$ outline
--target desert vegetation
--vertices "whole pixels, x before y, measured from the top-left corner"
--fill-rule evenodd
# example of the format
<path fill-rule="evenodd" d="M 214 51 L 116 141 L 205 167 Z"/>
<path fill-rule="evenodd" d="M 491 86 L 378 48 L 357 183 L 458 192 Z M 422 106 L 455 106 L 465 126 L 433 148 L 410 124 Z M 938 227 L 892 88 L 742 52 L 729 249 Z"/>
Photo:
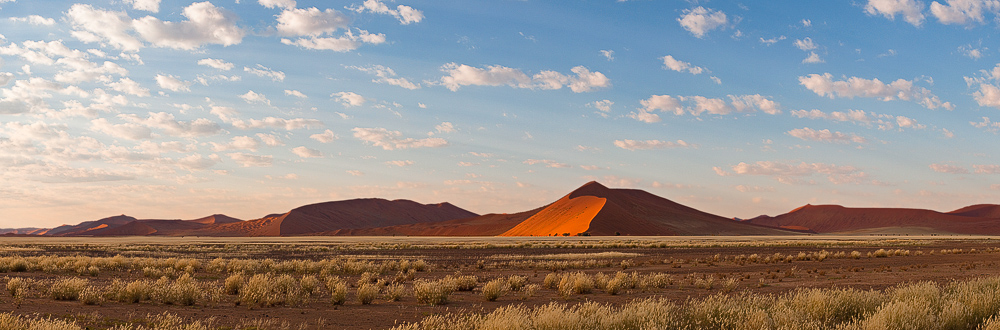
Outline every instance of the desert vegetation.
<path fill-rule="evenodd" d="M 934 324 L 953 324 L 941 329 L 977 329 L 1000 325 L 998 311 L 986 291 L 1000 280 L 989 275 L 1000 270 L 1000 263 L 992 261 L 999 250 L 990 240 L 931 240 L 771 241 L 700 244 L 669 242 L 663 245 L 623 238 L 620 242 L 567 239 L 573 242 L 511 242 L 485 247 L 478 241 L 471 247 L 445 248 L 435 245 L 365 242 L 350 245 L 303 243 L 164 245 L 160 251 L 145 245 L 97 244 L 0 245 L 0 304 L 13 324 L 60 324 L 53 329 L 254 329 L 371 328 L 436 329 L 442 324 L 456 324 L 473 328 L 490 328 L 502 320 L 540 328 L 633 328 L 642 323 L 658 328 L 725 329 L 756 325 L 766 328 L 797 327 L 824 329 L 874 329 L 905 321 L 891 311 L 898 309 L 932 314 Z"/>

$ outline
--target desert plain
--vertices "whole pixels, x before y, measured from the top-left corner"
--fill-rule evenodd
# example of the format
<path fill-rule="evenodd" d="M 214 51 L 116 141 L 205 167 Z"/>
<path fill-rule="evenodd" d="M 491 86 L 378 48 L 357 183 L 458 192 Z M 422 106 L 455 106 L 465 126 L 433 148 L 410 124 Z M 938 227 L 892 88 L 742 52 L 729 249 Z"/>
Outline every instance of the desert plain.
<path fill-rule="evenodd" d="M 50 329 L 395 329 L 524 328 L 523 321 L 538 329 L 645 328 L 668 325 L 705 329 L 738 328 L 722 319 L 748 327 L 763 322 L 765 328 L 781 328 L 794 323 L 807 328 L 875 328 L 893 317 L 888 312 L 913 313 L 896 305 L 906 302 L 925 307 L 937 328 L 988 329 L 1000 300 L 994 291 L 970 298 L 959 298 L 957 291 L 1000 287 L 997 237 L 948 235 L 896 235 L 701 236 L 671 237 L 254 237 L 246 238 L 190 237 L 4 237 L 0 243 L 0 269 L 5 290 L 0 295 L 3 322 Z M 756 316 L 730 310 L 734 305 L 761 306 Z M 625 319 L 596 321 L 603 311 Z M 796 320 L 785 320 L 788 313 L 801 313 Z M 977 304 L 962 303 L 962 299 L 976 299 Z"/>

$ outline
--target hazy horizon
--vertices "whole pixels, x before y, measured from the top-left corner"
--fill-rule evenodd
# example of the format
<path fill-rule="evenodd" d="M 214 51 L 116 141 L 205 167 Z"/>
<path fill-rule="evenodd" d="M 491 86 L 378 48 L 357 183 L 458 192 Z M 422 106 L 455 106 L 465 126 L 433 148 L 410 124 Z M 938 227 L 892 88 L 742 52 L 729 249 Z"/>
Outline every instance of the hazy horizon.
<path fill-rule="evenodd" d="M 310 203 L 357 198 L 409 199 L 422 203 L 448 202 L 479 214 L 520 212 L 550 203 L 591 179 L 611 187 L 642 189 L 693 208 L 731 218 L 781 214 L 805 204 L 838 204 L 855 207 L 906 207 L 948 211 L 969 205 L 1000 202 L 1000 159 L 989 150 L 999 150 L 1000 46 L 994 45 L 1000 8 L 984 1 L 882 0 L 823 2 L 598 1 L 565 6 L 543 2 L 339 1 L 247 0 L 205 1 L 135 0 L 90 2 L 0 0 L 0 227 L 48 227 L 124 214 L 140 218 L 192 219 L 218 213 L 248 220 Z"/>

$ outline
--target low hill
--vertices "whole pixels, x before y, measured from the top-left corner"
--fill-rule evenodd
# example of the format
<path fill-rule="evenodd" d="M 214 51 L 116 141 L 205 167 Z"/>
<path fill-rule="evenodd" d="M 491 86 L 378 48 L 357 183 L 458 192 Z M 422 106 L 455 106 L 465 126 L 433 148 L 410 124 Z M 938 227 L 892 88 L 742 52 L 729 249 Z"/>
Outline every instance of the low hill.
<path fill-rule="evenodd" d="M 388 200 L 371 198 L 329 202 L 307 205 L 292 210 L 285 214 L 275 215 L 255 220 L 215 225 L 187 233 L 191 235 L 216 236 L 279 236 L 314 235 L 328 232 L 437 222 L 478 216 L 476 214 L 447 203 L 431 204 L 422 204 L 408 200 Z"/>
<path fill-rule="evenodd" d="M 990 218 L 978 216 L 994 214 L 995 208 L 977 205 L 946 213 L 922 209 L 890 208 L 852 208 L 836 205 L 806 205 L 785 214 L 773 217 L 759 217 L 746 221 L 760 225 L 784 228 L 804 228 L 819 233 L 860 233 L 897 232 L 902 227 L 925 233 L 941 233 L 995 235 L 1000 234 L 1000 218 Z"/>

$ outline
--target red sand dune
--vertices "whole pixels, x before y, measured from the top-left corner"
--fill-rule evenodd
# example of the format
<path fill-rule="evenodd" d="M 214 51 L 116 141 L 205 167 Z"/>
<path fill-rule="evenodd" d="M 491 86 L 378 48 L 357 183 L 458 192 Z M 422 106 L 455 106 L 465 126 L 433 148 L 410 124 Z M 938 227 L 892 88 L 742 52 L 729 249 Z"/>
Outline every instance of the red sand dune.
<path fill-rule="evenodd" d="M 510 214 L 489 214 L 475 217 L 436 222 L 363 229 L 346 229 L 327 232 L 322 235 L 355 236 L 498 236 L 542 210 L 542 207 L 534 210 Z"/>
<path fill-rule="evenodd" d="M 957 215 L 969 217 L 996 218 L 1000 218 L 1000 205 L 990 204 L 978 204 L 969 206 L 956 210 L 946 213 Z"/>
<path fill-rule="evenodd" d="M 758 217 L 747 221 L 755 224 L 774 227 L 783 227 L 792 226 L 803 227 L 818 233 L 838 233 L 889 228 L 924 228 L 933 232 L 968 234 L 995 235 L 1000 234 L 1000 218 L 988 218 L 975 216 L 981 214 L 992 214 L 997 207 L 972 206 L 948 213 L 941 213 L 936 211 L 920 209 L 888 208 L 849 208 L 837 205 L 806 205 L 788 213 L 773 217 Z M 966 216 L 960 214 L 970 214 L 974 216 Z"/>
<path fill-rule="evenodd" d="M 87 235 L 85 233 L 92 230 L 108 227 L 114 227 L 124 225 L 130 222 L 136 221 L 137 219 L 129 216 L 121 215 L 101 219 L 93 221 L 89 221 L 83 222 L 77 225 L 64 225 L 54 228 L 46 233 L 46 235 L 59 236 Z"/>
<path fill-rule="evenodd" d="M 192 235 L 219 236 L 276 236 L 313 235 L 332 231 L 384 227 L 410 224 L 435 222 L 473 217 L 477 215 L 448 203 L 432 204 L 422 204 L 407 200 L 374 199 L 357 199 L 313 204 L 300 207 L 283 214 L 244 222 L 215 225 L 188 233 Z"/>
<path fill-rule="evenodd" d="M 89 231 L 84 235 L 101 236 L 147 236 L 151 235 L 164 236 L 181 236 L 189 231 L 206 227 L 206 225 L 201 223 L 181 220 L 138 220 L 119 226 Z"/>
<path fill-rule="evenodd" d="M 184 220 L 188 222 L 203 224 L 207 225 L 242 222 L 243 220 L 231 217 L 221 214 L 214 214 L 209 216 L 197 219 L 191 220 Z"/>
<path fill-rule="evenodd" d="M 679 235 L 773 235 L 792 234 L 788 231 L 743 223 L 697 210 L 641 190 L 631 189 L 610 189 L 596 182 L 589 182 L 551 205 L 523 223 L 501 235 L 506 236 L 542 236 L 567 233 L 573 235 L 584 233 L 597 236 L 618 235 L 647 235 L 656 236 Z M 558 232 L 559 228 L 581 230 L 577 232 L 568 231 Z M 555 228 L 552 223 L 558 224 Z"/>

